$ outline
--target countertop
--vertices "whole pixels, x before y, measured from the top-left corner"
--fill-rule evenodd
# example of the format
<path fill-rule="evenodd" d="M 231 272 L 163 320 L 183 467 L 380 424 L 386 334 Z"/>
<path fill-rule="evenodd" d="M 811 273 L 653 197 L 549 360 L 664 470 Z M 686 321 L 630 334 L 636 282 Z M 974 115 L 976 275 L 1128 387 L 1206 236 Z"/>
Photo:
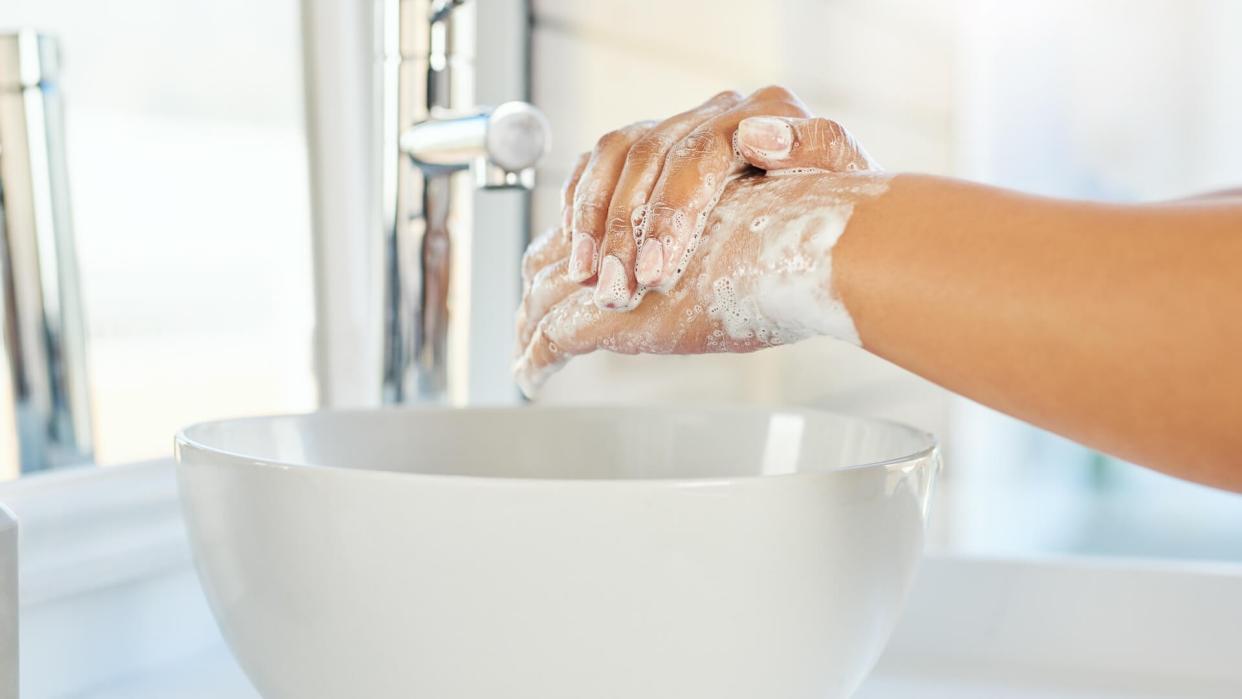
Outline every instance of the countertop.
<path fill-rule="evenodd" d="M 1237 565 L 1115 559 L 1004 559 L 932 557 L 926 559 L 883 658 L 854 699 L 1236 699 L 1242 696 L 1242 568 Z M 192 567 L 171 463 L 153 462 L 125 467 L 79 469 L 0 485 L 0 498 L 20 519 L 21 692 L 24 697 L 64 699 L 259 699 L 224 645 Z M 0 562 L 13 564 L 11 550 Z"/>
<path fill-rule="evenodd" d="M 1123 678 L 1106 679 L 1095 676 L 1072 677 L 1032 673 L 1025 678 L 1020 670 L 1003 673 L 963 667 L 952 669 L 943 667 L 922 669 L 885 667 L 883 662 L 853 699 L 1053 699 L 1211 699 L 1235 696 L 1224 688 L 1218 692 L 1210 689 L 1188 693 L 1185 687 L 1139 687 Z M 135 679 L 78 696 L 73 699 L 261 699 L 225 648 L 219 647 L 186 661 L 175 663 Z"/>

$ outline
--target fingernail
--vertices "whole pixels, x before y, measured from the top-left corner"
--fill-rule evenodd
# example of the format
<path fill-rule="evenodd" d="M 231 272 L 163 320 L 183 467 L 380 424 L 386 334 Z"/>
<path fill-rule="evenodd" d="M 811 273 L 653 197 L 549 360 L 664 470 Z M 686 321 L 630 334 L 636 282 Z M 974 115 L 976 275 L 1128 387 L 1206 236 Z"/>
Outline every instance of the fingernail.
<path fill-rule="evenodd" d="M 591 277 L 595 272 L 596 243 L 593 238 L 583 233 L 573 233 L 571 245 L 571 255 L 569 264 L 568 275 L 571 281 L 581 282 Z"/>
<path fill-rule="evenodd" d="M 788 156 L 793 142 L 793 134 L 791 126 L 785 120 L 772 117 L 752 117 L 743 120 L 739 125 L 738 134 L 741 142 L 770 159 L 782 159 Z"/>
<path fill-rule="evenodd" d="M 624 265 L 620 259 L 612 254 L 604 257 L 600 264 L 599 278 L 594 293 L 594 300 L 597 306 L 604 309 L 614 310 L 628 306 L 630 298 L 629 288 Z"/>
<path fill-rule="evenodd" d="M 639 284 L 647 286 L 656 284 L 660 279 L 663 271 L 664 257 L 663 244 L 658 240 L 653 238 L 645 241 L 639 250 L 636 268 L 636 278 Z"/>

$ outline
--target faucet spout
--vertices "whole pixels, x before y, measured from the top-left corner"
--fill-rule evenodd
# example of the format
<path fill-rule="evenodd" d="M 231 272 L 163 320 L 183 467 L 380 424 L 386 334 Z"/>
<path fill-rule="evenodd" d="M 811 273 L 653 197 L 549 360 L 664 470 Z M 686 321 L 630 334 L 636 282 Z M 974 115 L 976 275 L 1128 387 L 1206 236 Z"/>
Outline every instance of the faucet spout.
<path fill-rule="evenodd" d="M 474 190 L 512 189 L 529 190 L 534 186 L 534 167 L 550 148 L 550 124 L 540 110 L 523 101 L 507 101 L 490 110 L 473 105 L 477 85 L 475 69 L 479 3 L 466 0 L 384 0 L 384 151 L 378 161 L 384 163 L 384 287 L 382 400 L 387 403 L 418 401 L 462 404 L 470 394 L 472 357 L 478 358 L 481 341 L 471 335 L 470 317 L 481 310 L 497 316 L 500 309 L 480 309 L 471 287 L 472 210 Z M 468 170 L 473 174 L 473 187 L 457 175 Z M 515 241 L 490 241 L 493 251 Z M 516 219 L 507 230 L 525 229 Z M 504 230 L 507 226 L 493 226 L 488 230 Z"/>

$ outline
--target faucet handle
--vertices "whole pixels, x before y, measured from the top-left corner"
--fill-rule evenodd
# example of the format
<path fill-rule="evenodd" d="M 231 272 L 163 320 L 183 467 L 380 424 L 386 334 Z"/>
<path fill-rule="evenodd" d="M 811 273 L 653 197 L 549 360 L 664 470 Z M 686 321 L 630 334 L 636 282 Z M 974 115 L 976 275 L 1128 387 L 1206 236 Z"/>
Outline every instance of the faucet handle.
<path fill-rule="evenodd" d="M 547 153 L 550 146 L 551 129 L 548 120 L 540 110 L 526 102 L 512 101 L 497 106 L 487 118 L 485 141 L 487 157 L 490 162 L 508 171 L 519 171 L 534 167 Z"/>
<path fill-rule="evenodd" d="M 511 101 L 500 105 L 489 112 L 485 111 L 462 115 L 445 115 L 434 112 L 431 118 L 411 126 L 400 136 L 401 149 L 420 167 L 429 171 L 453 171 L 471 167 L 479 188 L 532 188 L 534 183 L 534 167 L 549 151 L 551 129 L 547 119 L 539 109 L 525 102 Z"/>

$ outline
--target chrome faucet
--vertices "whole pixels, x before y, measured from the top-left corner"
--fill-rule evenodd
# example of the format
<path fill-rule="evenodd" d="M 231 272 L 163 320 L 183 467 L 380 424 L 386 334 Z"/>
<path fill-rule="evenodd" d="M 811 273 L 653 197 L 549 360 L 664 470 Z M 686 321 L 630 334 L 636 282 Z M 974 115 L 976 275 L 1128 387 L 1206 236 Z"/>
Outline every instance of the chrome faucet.
<path fill-rule="evenodd" d="M 474 108 L 474 12 L 478 0 L 382 0 L 383 81 L 382 210 L 384 230 L 384 290 L 382 400 L 387 403 L 417 401 L 460 401 L 463 392 L 456 387 L 467 373 L 459 366 L 469 358 L 462 333 L 470 307 L 466 290 L 453 285 L 454 257 L 452 227 L 467 224 L 459 211 L 470 204 L 468 189 L 452 173 L 470 168 L 476 189 L 533 188 L 535 166 L 548 150 L 551 129 L 543 113 L 525 102 L 508 102 L 489 110 Z"/>
<path fill-rule="evenodd" d="M 85 332 L 67 182 L 61 100 L 58 83 L 59 49 L 54 38 L 27 30 L 0 35 L 0 340 L 0 471 L 14 458 L 24 472 L 91 460 L 92 440 L 84 336 Z"/>

